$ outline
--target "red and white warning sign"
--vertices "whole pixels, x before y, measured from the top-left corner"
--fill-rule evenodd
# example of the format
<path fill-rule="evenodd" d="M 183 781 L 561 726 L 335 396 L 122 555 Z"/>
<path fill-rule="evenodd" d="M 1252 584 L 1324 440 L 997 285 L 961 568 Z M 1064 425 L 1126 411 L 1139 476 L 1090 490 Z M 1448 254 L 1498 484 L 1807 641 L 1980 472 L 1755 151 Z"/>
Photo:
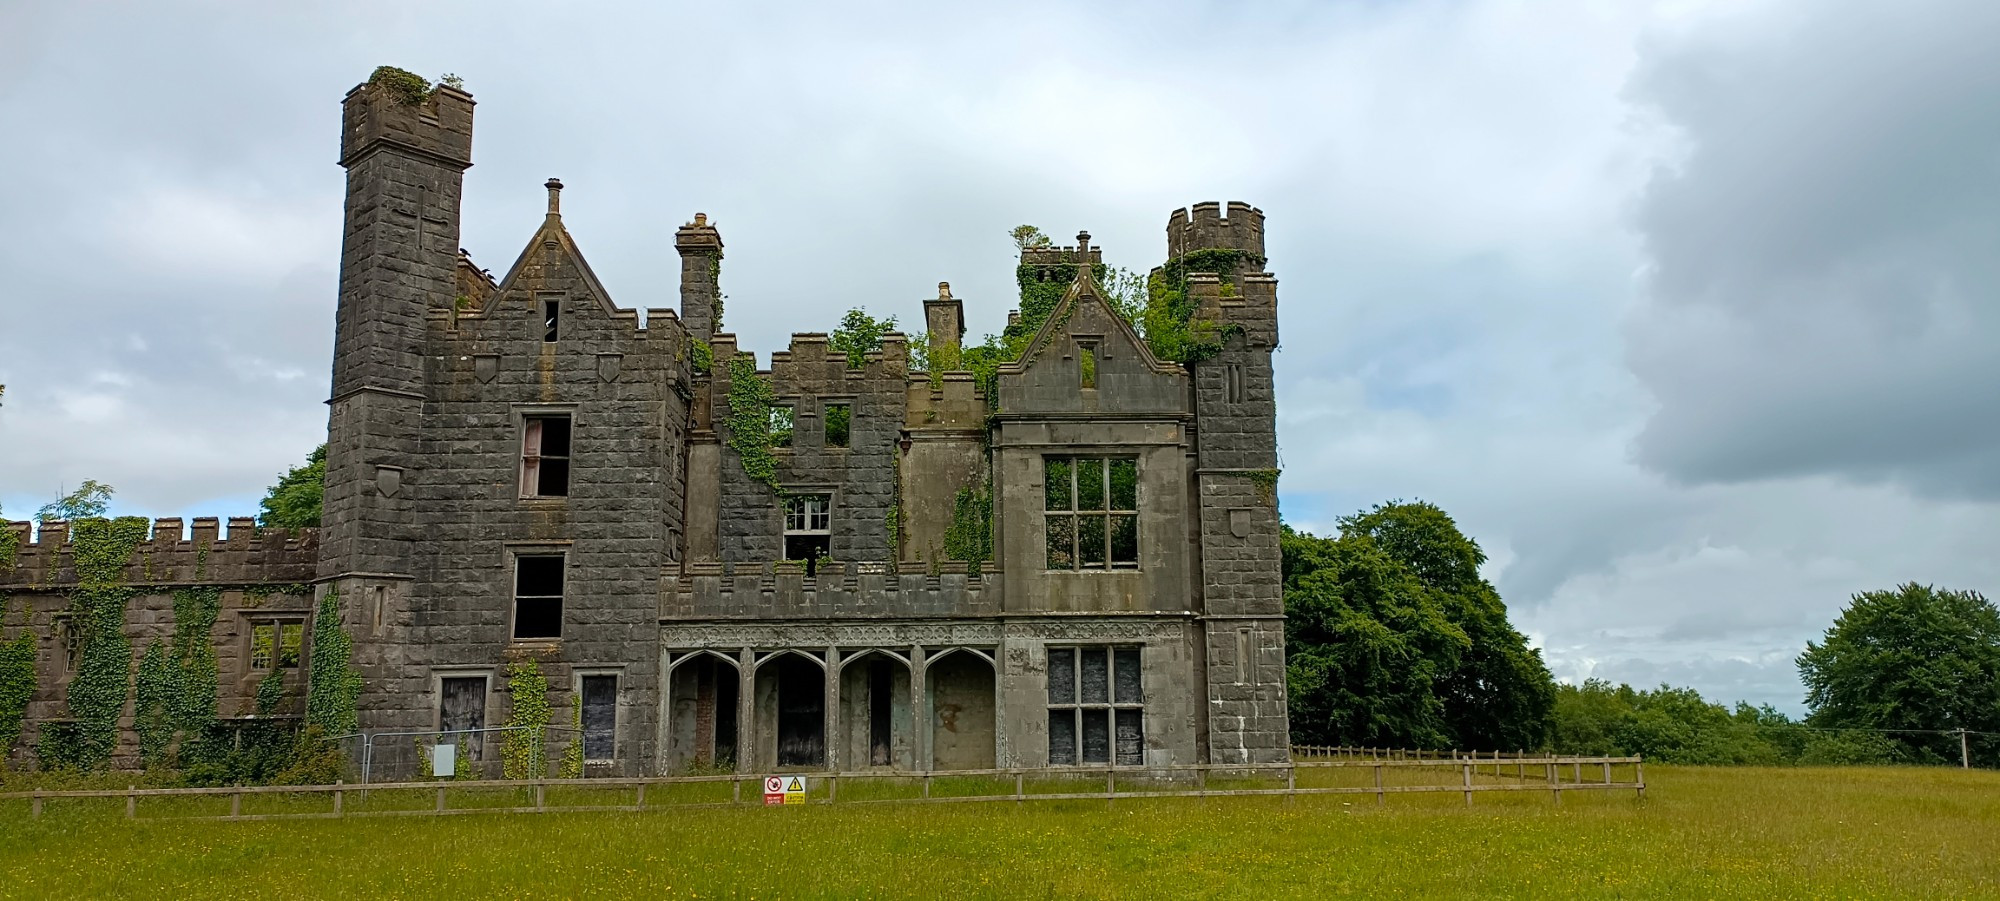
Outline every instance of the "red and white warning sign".
<path fill-rule="evenodd" d="M 769 776 L 764 781 L 764 802 L 768 807 L 786 804 L 785 789 L 785 780 L 779 776 Z"/>

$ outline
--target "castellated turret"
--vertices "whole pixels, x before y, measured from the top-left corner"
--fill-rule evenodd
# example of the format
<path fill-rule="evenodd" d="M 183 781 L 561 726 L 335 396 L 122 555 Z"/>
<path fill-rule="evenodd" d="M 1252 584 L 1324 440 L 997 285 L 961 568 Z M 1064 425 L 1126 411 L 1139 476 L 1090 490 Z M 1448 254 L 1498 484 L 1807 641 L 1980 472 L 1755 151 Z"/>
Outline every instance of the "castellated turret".
<path fill-rule="evenodd" d="M 1171 214 L 1167 229 L 1168 257 L 1172 259 L 1197 251 L 1218 249 L 1241 250 L 1261 262 L 1265 256 L 1263 212 L 1247 203 L 1232 201 L 1226 205 L 1227 213 L 1225 217 L 1223 204 L 1211 201 L 1194 204 L 1191 208 L 1177 209 Z"/>

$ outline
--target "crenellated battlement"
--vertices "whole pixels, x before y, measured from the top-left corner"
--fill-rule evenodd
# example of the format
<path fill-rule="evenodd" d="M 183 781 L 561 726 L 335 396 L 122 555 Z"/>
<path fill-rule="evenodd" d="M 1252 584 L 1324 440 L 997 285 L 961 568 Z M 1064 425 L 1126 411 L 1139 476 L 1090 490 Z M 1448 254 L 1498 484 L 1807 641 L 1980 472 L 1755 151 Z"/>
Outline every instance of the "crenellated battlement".
<path fill-rule="evenodd" d="M 892 570 L 887 563 L 826 562 L 809 578 L 800 567 L 766 562 L 758 566 L 723 563 L 689 563 L 677 573 L 662 575 L 661 619 L 775 619 L 994 616 L 1002 611 L 1002 575 L 997 572 L 968 573 L 965 563 L 945 562 L 932 571 Z"/>
<path fill-rule="evenodd" d="M 124 578 L 131 585 L 308 583 L 314 580 L 318 548 L 317 529 L 260 529 L 251 517 L 229 517 L 226 533 L 219 518 L 198 516 L 187 528 L 180 517 L 154 519 L 147 539 L 136 544 Z M 63 521 L 43 522 L 37 531 L 32 522 L 20 521 L 3 524 L 16 546 L 12 569 L 0 570 L 0 586 L 45 587 L 73 584 L 76 580 L 71 523 Z"/>
<path fill-rule="evenodd" d="M 985 430 L 988 410 L 987 400 L 972 372 L 957 371 L 939 374 L 935 383 L 928 377 L 912 377 L 907 381 L 905 427 L 912 430 Z"/>
<path fill-rule="evenodd" d="M 449 85 L 440 85 L 423 92 L 421 77 L 386 67 L 345 95 L 341 165 L 351 166 L 383 145 L 395 145 L 466 169 L 470 164 L 474 99 L 469 94 Z"/>
<path fill-rule="evenodd" d="M 1261 261 L 1265 256 L 1264 231 L 1264 213 L 1246 203 L 1231 201 L 1225 206 L 1216 202 L 1205 202 L 1172 212 L 1167 228 L 1168 258 L 1173 259 L 1196 251 L 1220 249 L 1244 251 Z"/>
<path fill-rule="evenodd" d="M 1076 245 L 1050 246 L 1030 247 L 1021 249 L 1019 266 L 1076 265 L 1087 257 L 1089 263 L 1094 265 L 1102 264 L 1102 248 L 1091 246 L 1081 253 Z"/>

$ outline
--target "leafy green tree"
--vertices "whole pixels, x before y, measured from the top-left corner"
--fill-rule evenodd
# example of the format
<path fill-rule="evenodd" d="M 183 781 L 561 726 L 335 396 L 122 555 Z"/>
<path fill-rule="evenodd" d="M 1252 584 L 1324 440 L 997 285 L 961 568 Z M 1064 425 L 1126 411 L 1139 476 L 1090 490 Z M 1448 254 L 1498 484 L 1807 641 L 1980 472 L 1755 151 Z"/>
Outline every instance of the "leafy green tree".
<path fill-rule="evenodd" d="M 73 521 L 104 516 L 115 490 L 112 486 L 92 480 L 85 480 L 77 489 L 40 508 L 37 518 L 44 522 L 67 520 Z"/>
<path fill-rule="evenodd" d="M 1657 690 L 1644 691 L 1593 679 L 1580 685 L 1557 685 L 1554 696 L 1553 748 L 1560 753 L 1621 756 L 1636 754 L 1666 763 L 1735 765 L 1746 764 L 1768 765 L 1795 761 L 1813 737 L 1773 708 L 1738 704 L 1734 711 L 1706 700 L 1693 690 L 1662 685 Z"/>
<path fill-rule="evenodd" d="M 327 446 L 322 444 L 310 453 L 305 464 L 291 469 L 270 489 L 260 503 L 259 524 L 266 527 L 294 528 L 317 527 L 321 520 Z"/>
<path fill-rule="evenodd" d="M 1383 504 L 1341 520 L 1342 534 L 1365 535 L 1430 591 L 1451 624 L 1466 636 L 1466 648 L 1441 676 L 1436 689 L 1442 703 L 1448 743 L 1462 749 L 1522 749 L 1542 747 L 1548 739 L 1554 700 L 1554 681 L 1541 656 L 1509 622 L 1507 609 L 1493 586 L 1478 573 L 1487 556 L 1475 541 L 1464 535 L 1445 511 L 1430 503 L 1419 501 Z"/>
<path fill-rule="evenodd" d="M 1809 643 L 1797 661 L 1812 726 L 1888 730 L 1969 730 L 2000 733 L 2000 611 L 1977 591 L 1955 591 L 1907 582 L 1893 590 L 1858 593 L 1818 643 Z M 1891 736 L 1911 762 L 1958 761 L 1959 737 L 1927 732 L 1897 732 Z M 1992 750 L 1983 739 L 1975 750 L 1990 758 Z"/>
<path fill-rule="evenodd" d="M 1015 246 L 1017 251 L 1024 250 L 1033 247 L 1041 247 L 1048 246 L 1053 242 L 1038 228 L 1032 225 L 1022 224 L 1010 230 L 1009 235 Z"/>
<path fill-rule="evenodd" d="M 844 314 L 839 326 L 834 329 L 829 338 L 830 349 L 847 357 L 848 367 L 852 369 L 862 368 L 865 364 L 865 355 L 869 352 L 881 349 L 883 336 L 895 330 L 897 321 L 893 315 L 884 319 L 876 319 L 860 308 L 852 308 Z"/>
<path fill-rule="evenodd" d="M 1335 538 L 1323 538 L 1285 528 L 1281 538 L 1288 652 L 1289 705 L 1294 739 L 1305 744 L 1326 744 L 1440 747 L 1449 744 L 1450 731 L 1437 685 L 1457 663 L 1468 643 L 1463 632 L 1451 624 L 1435 594 L 1365 533 L 1345 533 Z"/>

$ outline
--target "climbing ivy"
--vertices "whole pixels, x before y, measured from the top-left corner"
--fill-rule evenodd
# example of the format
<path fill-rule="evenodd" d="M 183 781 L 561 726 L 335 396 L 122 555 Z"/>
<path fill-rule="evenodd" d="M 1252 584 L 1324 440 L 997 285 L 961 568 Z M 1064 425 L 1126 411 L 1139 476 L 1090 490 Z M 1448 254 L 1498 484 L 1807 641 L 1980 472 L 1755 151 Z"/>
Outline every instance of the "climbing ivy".
<path fill-rule="evenodd" d="M 142 763 L 149 769 L 165 765 L 173 730 L 170 714 L 169 694 L 175 681 L 167 641 L 155 640 L 141 658 L 136 684 L 135 715 L 134 727 L 139 740 Z"/>
<path fill-rule="evenodd" d="M 714 364 L 713 348 L 705 341 L 696 339 L 690 341 L 690 353 L 693 370 L 696 374 L 706 375 L 712 372 Z"/>
<path fill-rule="evenodd" d="M 429 99 L 435 89 L 427 79 L 414 73 L 395 67 L 387 65 L 376 68 L 369 79 L 369 83 L 383 87 L 393 92 L 401 103 L 412 106 L 420 105 Z"/>
<path fill-rule="evenodd" d="M 581 715 L 582 705 L 580 695 L 573 707 L 573 729 L 570 743 L 566 746 L 558 777 L 564 779 L 581 779 L 584 774 L 584 740 Z"/>
<path fill-rule="evenodd" d="M 182 588 L 173 593 L 174 629 L 170 639 L 153 642 L 142 658 L 135 686 L 135 727 L 139 735 L 142 759 L 148 767 L 169 765 L 179 756 L 184 756 L 189 742 L 199 743 L 217 718 L 217 664 L 211 634 L 220 610 L 220 589 L 215 587 Z"/>
<path fill-rule="evenodd" d="M 315 612 L 309 675 L 306 721 L 329 737 L 345 736 L 358 731 L 358 699 L 362 685 L 361 675 L 352 667 L 353 642 L 341 626 L 338 588 L 330 586 Z"/>
<path fill-rule="evenodd" d="M 1275 505 L 1277 498 L 1276 490 L 1281 470 L 1276 469 L 1256 469 L 1245 473 L 1255 486 L 1261 502 L 1268 505 Z"/>
<path fill-rule="evenodd" d="M 531 659 L 513 663 L 509 669 L 509 689 L 512 700 L 512 710 L 506 725 L 517 730 L 507 732 L 502 743 L 502 771 L 504 779 L 513 780 L 539 778 L 546 773 L 546 759 L 543 750 L 546 729 L 551 720 L 551 710 L 547 695 L 548 684 L 536 661 Z"/>
<path fill-rule="evenodd" d="M 21 733 L 27 705 L 32 698 L 37 685 L 36 660 L 37 643 L 32 631 L 31 617 L 24 621 L 22 631 L 12 641 L 0 641 L 0 768 L 4 768 L 5 760 Z M 6 597 L 0 594 L 0 625 L 4 625 L 8 604 Z M 32 611 L 24 603 L 24 612 Z"/>
<path fill-rule="evenodd" d="M 753 479 L 764 482 L 777 492 L 783 493 L 778 480 L 776 462 L 770 451 L 771 441 L 771 410 L 776 397 L 769 384 L 757 373 L 753 356 L 746 353 L 731 358 L 729 365 L 730 378 L 729 395 L 730 413 L 728 419 L 730 446 L 735 449 L 744 471 Z"/>
<path fill-rule="evenodd" d="M 893 471 L 891 487 L 891 498 L 885 516 L 885 529 L 889 555 L 891 562 L 901 562 L 901 527 L 903 496 L 901 489 L 901 453 L 891 454 Z"/>
<path fill-rule="evenodd" d="M 42 754 L 45 762 L 53 760 L 83 769 L 93 769 L 107 762 L 118 741 L 120 716 L 131 690 L 132 647 L 124 631 L 127 603 L 137 591 L 125 584 L 124 571 L 137 546 L 147 538 L 149 522 L 136 516 L 112 519 L 92 518 L 74 522 L 71 540 L 77 584 L 70 593 L 70 611 L 80 643 L 77 672 L 68 686 L 67 705 L 76 727 L 44 732 L 43 744 L 55 744 Z"/>
<path fill-rule="evenodd" d="M 283 703 L 285 691 L 285 669 L 280 666 L 269 671 L 258 683 L 255 699 L 255 708 L 258 716 L 269 716 L 275 713 Z"/>
<path fill-rule="evenodd" d="M 992 495 L 989 485 L 962 488 L 955 494 L 952 518 L 944 533 L 944 551 L 948 558 L 967 562 L 975 570 L 991 557 L 992 547 L 991 530 L 992 508 Z"/>
<path fill-rule="evenodd" d="M 1197 272 L 1217 274 L 1223 281 L 1224 296 L 1234 295 L 1237 269 L 1244 263 L 1261 264 L 1262 259 L 1245 251 L 1233 249 L 1206 249 L 1191 252 L 1170 260 L 1148 278 L 1148 295 L 1142 319 L 1146 340 L 1157 357 L 1186 364 L 1209 358 L 1219 352 L 1229 329 L 1214 322 L 1197 318 L 1197 302 L 1188 294 L 1189 276 Z"/>
<path fill-rule="evenodd" d="M 7 525 L 4 520 L 0 520 L 0 572 L 7 572 L 13 570 L 18 553 L 20 542 L 20 533 Z"/>

